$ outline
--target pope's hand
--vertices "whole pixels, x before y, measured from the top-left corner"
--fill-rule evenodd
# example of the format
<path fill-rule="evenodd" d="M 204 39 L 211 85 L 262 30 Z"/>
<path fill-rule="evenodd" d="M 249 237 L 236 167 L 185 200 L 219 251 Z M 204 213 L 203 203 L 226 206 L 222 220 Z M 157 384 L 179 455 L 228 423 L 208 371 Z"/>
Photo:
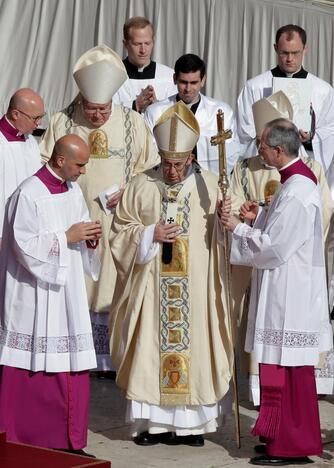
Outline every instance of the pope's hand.
<path fill-rule="evenodd" d="M 167 243 L 174 243 L 178 234 L 181 232 L 180 227 L 176 224 L 175 223 L 169 224 L 165 224 L 165 222 L 161 220 L 157 223 L 155 227 L 153 240 L 154 242 Z"/>
<path fill-rule="evenodd" d="M 220 220 L 221 218 L 222 220 L 222 216 L 226 217 L 227 216 L 230 214 L 232 205 L 231 198 L 232 197 L 226 196 L 224 200 L 219 200 L 217 203 L 217 214 Z"/>
<path fill-rule="evenodd" d="M 102 234 L 102 229 L 101 224 L 99 220 L 95 221 L 85 222 L 80 222 L 73 225 L 66 231 L 66 235 L 68 244 L 76 243 L 81 241 L 88 240 L 96 240 L 101 238 Z"/>

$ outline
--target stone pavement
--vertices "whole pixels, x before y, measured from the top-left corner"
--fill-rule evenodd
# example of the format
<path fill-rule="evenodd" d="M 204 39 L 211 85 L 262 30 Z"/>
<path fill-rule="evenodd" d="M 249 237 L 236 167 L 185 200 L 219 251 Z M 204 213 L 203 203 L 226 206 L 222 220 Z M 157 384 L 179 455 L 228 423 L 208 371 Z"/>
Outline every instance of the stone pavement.
<path fill-rule="evenodd" d="M 155 467 L 164 468 L 208 468 L 229 467 L 240 468 L 253 466 L 248 463 L 249 458 L 255 455 L 252 448 L 257 441 L 250 434 L 250 428 L 257 416 L 252 404 L 248 402 L 247 381 L 243 379 L 240 385 L 240 398 L 241 442 L 241 449 L 236 448 L 234 433 L 234 416 L 228 416 L 223 427 L 216 433 L 205 435 L 205 446 L 199 448 L 182 445 L 178 446 L 169 446 L 161 444 L 149 447 L 141 447 L 134 444 L 130 436 L 130 426 L 124 423 L 126 403 L 114 381 L 98 379 L 92 376 L 91 381 L 91 403 L 88 446 L 87 451 L 102 459 L 111 460 L 113 468 L 151 468 Z M 312 457 L 314 464 L 297 466 L 326 467 L 334 467 L 334 397 L 327 397 L 319 402 L 321 418 L 321 424 L 324 447 L 322 458 Z"/>

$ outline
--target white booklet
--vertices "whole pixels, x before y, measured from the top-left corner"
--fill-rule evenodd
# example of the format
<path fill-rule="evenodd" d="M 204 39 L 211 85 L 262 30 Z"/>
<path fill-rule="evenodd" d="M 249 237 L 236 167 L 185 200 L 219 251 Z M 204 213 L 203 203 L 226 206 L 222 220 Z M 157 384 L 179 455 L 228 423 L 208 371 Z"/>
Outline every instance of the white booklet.
<path fill-rule="evenodd" d="M 113 208 L 109 209 L 106 205 L 109 198 L 115 194 L 120 190 L 119 186 L 116 184 L 114 184 L 107 189 L 103 191 L 99 194 L 99 198 L 103 208 L 106 214 L 108 215 L 114 212 L 114 210 Z"/>
<path fill-rule="evenodd" d="M 311 114 L 311 82 L 307 79 L 299 78 L 295 78 L 273 77 L 273 94 L 277 91 L 282 90 L 290 100 L 294 113 L 293 121 L 297 128 L 307 132 L 311 130 L 311 123 L 312 119 Z"/>

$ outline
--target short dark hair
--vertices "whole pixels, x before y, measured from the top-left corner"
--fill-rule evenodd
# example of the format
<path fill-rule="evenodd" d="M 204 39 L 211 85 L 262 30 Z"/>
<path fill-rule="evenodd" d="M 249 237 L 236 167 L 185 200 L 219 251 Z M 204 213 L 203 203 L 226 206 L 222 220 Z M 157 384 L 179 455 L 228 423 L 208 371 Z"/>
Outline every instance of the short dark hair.
<path fill-rule="evenodd" d="M 281 146 L 283 147 L 286 154 L 291 157 L 294 158 L 298 157 L 300 147 L 301 143 L 299 132 L 296 126 L 290 121 L 286 119 L 282 118 L 278 118 L 266 124 L 265 128 L 269 128 L 267 139 L 268 145 L 272 147 Z"/>
<path fill-rule="evenodd" d="M 306 32 L 304 29 L 297 25 L 292 24 L 288 24 L 279 28 L 276 33 L 276 37 L 275 41 L 276 45 L 277 45 L 281 36 L 286 33 L 288 34 L 288 40 L 292 40 L 294 33 L 296 33 L 299 35 L 302 42 L 305 47 L 307 39 Z"/>
<path fill-rule="evenodd" d="M 193 72 L 200 71 L 200 76 L 202 80 L 205 75 L 206 71 L 206 67 L 204 61 L 198 56 L 194 54 L 185 54 L 178 58 L 175 63 L 174 70 L 176 78 L 178 77 L 180 73 L 189 73 Z"/>
<path fill-rule="evenodd" d="M 125 41 L 128 41 L 130 38 L 130 30 L 131 28 L 138 29 L 142 29 L 148 26 L 150 26 L 152 30 L 152 37 L 154 37 L 155 31 L 154 33 L 154 28 L 152 24 L 147 18 L 139 16 L 129 18 L 124 24 L 123 29 L 123 36 Z"/>

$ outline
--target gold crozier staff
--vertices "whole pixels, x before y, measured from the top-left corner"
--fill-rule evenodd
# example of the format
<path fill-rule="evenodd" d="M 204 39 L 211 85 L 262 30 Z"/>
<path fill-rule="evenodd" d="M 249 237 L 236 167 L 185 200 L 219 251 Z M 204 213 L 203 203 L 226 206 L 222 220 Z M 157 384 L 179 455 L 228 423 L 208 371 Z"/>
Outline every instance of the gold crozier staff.
<path fill-rule="evenodd" d="M 234 332 L 232 318 L 232 307 L 231 284 L 231 267 L 229 259 L 230 255 L 228 234 L 227 229 L 223 227 L 224 243 L 225 270 L 227 280 L 225 284 L 226 289 L 227 307 L 228 322 L 229 330 L 232 341 L 234 358 L 232 379 L 234 399 L 234 409 L 236 432 L 237 447 L 241 448 L 240 423 L 238 387 Z M 217 124 L 218 134 L 210 139 L 211 145 L 218 146 L 219 152 L 219 180 L 218 184 L 221 189 L 223 203 L 226 197 L 229 187 L 226 158 L 225 144 L 225 140 L 231 138 L 232 134 L 232 130 L 224 130 L 224 114 L 220 108 L 217 114 Z"/>

